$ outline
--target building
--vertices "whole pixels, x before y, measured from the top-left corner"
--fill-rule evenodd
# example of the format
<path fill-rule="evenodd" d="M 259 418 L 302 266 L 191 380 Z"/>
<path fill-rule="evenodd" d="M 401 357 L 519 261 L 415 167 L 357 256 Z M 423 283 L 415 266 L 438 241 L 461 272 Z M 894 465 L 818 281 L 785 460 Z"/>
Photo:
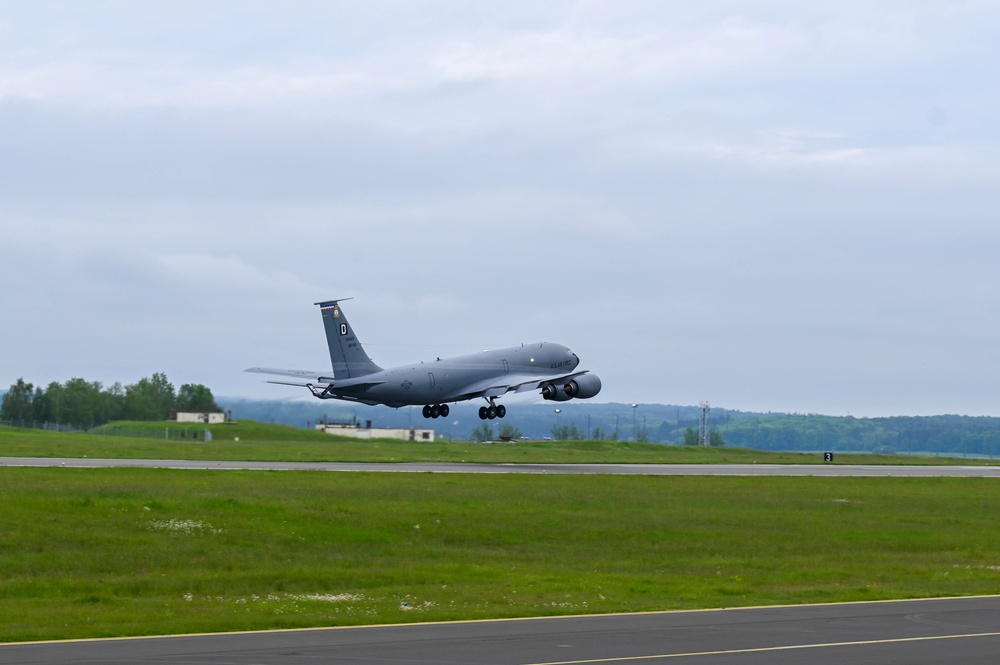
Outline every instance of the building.
<path fill-rule="evenodd" d="M 373 428 L 370 421 L 366 421 L 365 427 L 358 423 L 320 423 L 316 425 L 316 429 L 333 435 L 364 439 L 393 439 L 424 442 L 433 442 L 435 438 L 435 431 L 431 429 L 397 428 Z"/>
<path fill-rule="evenodd" d="M 182 422 L 212 424 L 221 424 L 225 422 L 225 414 L 221 412 L 205 413 L 181 412 L 176 413 L 176 422 Z"/>

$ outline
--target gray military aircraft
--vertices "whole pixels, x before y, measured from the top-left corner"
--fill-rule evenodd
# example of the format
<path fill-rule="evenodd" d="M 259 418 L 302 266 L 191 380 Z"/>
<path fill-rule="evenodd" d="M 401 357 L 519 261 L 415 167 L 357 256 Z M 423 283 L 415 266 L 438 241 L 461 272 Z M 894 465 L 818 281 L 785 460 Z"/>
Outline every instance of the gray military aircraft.
<path fill-rule="evenodd" d="M 598 394 L 601 388 L 600 378 L 586 371 L 575 371 L 581 360 L 565 346 L 552 343 L 537 343 L 384 369 L 373 362 L 363 348 L 339 304 L 344 299 L 314 303 L 320 306 L 332 363 L 332 372 L 262 368 L 250 368 L 245 371 L 291 377 L 299 380 L 273 380 L 268 383 L 306 387 L 316 398 L 345 400 L 372 405 L 399 407 L 423 404 L 423 417 L 428 418 L 447 417 L 450 410 L 448 404 L 478 398 L 484 398 L 488 404 L 479 408 L 480 419 L 504 418 L 507 408 L 494 400 L 507 393 L 540 390 L 543 399 L 562 402 L 575 398 L 589 398 Z"/>

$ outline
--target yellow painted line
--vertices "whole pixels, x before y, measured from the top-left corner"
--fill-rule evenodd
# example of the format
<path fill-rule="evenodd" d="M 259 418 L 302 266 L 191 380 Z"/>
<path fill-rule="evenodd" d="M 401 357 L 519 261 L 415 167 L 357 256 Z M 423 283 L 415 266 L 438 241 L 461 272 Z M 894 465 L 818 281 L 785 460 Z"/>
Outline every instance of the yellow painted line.
<path fill-rule="evenodd" d="M 1000 636 L 1000 632 L 983 633 L 890 639 L 818 644 L 812 644 L 710 651 L 607 658 L 536 663 L 529 665 L 580 665 L 598 663 L 609 663 L 635 661 L 647 661 L 691 657 L 768 652 L 853 646 L 875 645 L 953 639 L 959 639 L 979 637 L 995 637 Z"/>

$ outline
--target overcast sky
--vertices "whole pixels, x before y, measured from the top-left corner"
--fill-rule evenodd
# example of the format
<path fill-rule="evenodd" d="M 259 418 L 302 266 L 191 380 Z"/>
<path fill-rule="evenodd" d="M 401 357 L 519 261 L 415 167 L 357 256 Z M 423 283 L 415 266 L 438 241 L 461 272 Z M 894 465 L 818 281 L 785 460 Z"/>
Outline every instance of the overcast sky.
<path fill-rule="evenodd" d="M 862 416 L 953 413 L 1000 416 L 1000 4 L 991 1 L 541 2 L 179 2 L 31 2 L 0 4 L 0 387 L 22 378 L 37 385 L 77 377 L 110 385 L 164 372 L 174 384 L 204 383 L 218 395 L 281 398 L 300 394 L 241 371 L 255 365 L 321 370 L 330 366 L 316 300 L 354 296 L 343 308 L 374 360 L 383 366 L 538 340 L 568 344 L 605 383 L 598 401 L 691 404 L 704 400 L 723 408 Z"/>

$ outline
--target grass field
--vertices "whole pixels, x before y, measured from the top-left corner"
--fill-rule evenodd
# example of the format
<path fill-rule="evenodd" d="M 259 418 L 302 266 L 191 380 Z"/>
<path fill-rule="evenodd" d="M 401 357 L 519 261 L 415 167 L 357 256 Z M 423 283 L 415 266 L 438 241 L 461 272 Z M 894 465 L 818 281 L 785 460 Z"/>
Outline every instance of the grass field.
<path fill-rule="evenodd" d="M 1000 535 L 996 514 L 1000 486 L 992 479 L 761 478 L 362 474 L 350 473 L 0 468 L 0 641 L 664 609 L 1000 593 Z"/>
<path fill-rule="evenodd" d="M 131 458 L 208 460 L 386 462 L 436 461 L 454 461 L 506 463 L 822 463 L 821 453 L 787 453 L 695 446 L 678 446 L 616 441 L 528 441 L 486 444 L 440 440 L 430 443 L 383 440 L 368 441 L 336 437 L 319 432 L 283 426 L 246 422 L 233 425 L 209 425 L 214 440 L 165 439 L 102 435 L 97 433 L 73 434 L 0 427 L 0 456 Z M 932 457 L 844 454 L 837 453 L 837 463 L 926 464 L 954 463 L 958 461 Z M 141 432 L 158 437 L 168 429 L 179 430 L 186 427 L 175 423 L 120 423 L 105 427 L 106 432 Z M 962 464 L 988 464 L 988 460 L 961 459 Z"/>

